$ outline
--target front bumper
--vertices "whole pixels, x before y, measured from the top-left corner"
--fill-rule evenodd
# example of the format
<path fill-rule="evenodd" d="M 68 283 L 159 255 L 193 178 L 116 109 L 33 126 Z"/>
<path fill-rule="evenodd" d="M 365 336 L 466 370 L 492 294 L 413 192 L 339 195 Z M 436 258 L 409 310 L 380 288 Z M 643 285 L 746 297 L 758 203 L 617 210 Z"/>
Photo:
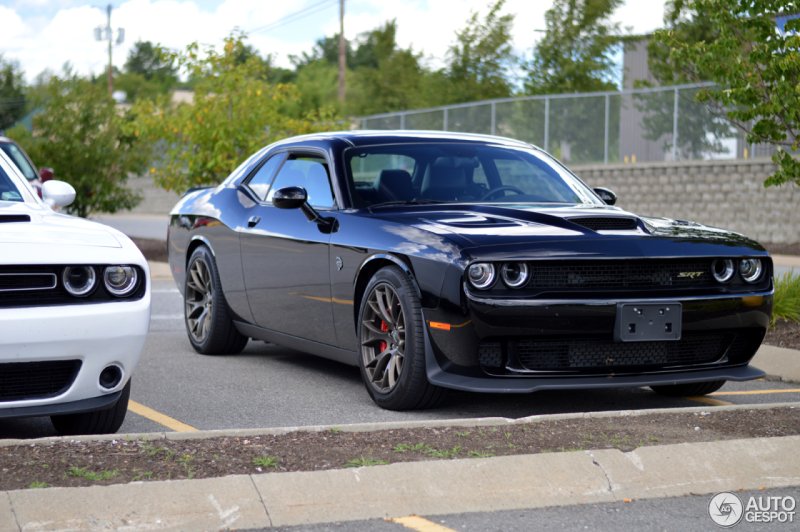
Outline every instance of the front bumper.
<path fill-rule="evenodd" d="M 64 387 L 53 393 L 14 394 L 0 397 L 0 417 L 11 417 L 43 415 L 101 409 L 113 403 L 129 379 L 138 363 L 149 327 L 150 311 L 149 287 L 144 297 L 137 300 L 95 304 L 79 304 L 67 306 L 0 309 L 0 372 L 3 364 L 13 364 L 17 368 L 25 368 L 24 363 L 43 363 L 65 361 L 76 361 L 77 371 L 64 382 Z M 113 364 L 119 367 L 122 375 L 118 384 L 109 390 L 99 385 L 99 376 L 103 369 Z M 39 375 L 32 375 L 31 379 L 47 379 Z M 47 367 L 46 363 L 35 367 Z"/>
<path fill-rule="evenodd" d="M 665 299 L 515 300 L 482 298 L 465 290 L 465 303 L 461 309 L 441 307 L 425 309 L 428 377 L 432 383 L 445 387 L 464 390 L 502 393 L 529 392 L 547 389 L 579 389 L 673 384 L 725 380 L 749 380 L 762 376 L 763 372 L 747 365 L 757 350 L 768 325 L 772 302 L 772 292 Z M 678 343 L 670 345 L 656 356 L 637 357 L 637 364 L 630 362 L 620 363 L 615 351 L 630 353 L 632 343 L 614 343 L 615 322 L 618 303 L 653 303 L 660 301 L 681 302 L 683 334 L 688 343 L 711 336 L 719 339 L 719 355 L 695 361 L 683 351 L 681 363 L 675 363 L 668 354 Z M 544 345 L 564 348 L 558 367 L 539 364 L 537 347 Z M 500 362 L 487 367 L 482 349 L 487 345 L 496 346 Z M 524 343 L 529 347 L 524 358 L 516 356 L 514 345 Z M 602 356 L 595 356 L 592 363 L 586 363 L 585 354 L 603 350 Z M 573 350 L 581 352 L 582 359 L 573 356 Z M 661 345 L 651 341 L 650 346 L 660 349 Z"/>

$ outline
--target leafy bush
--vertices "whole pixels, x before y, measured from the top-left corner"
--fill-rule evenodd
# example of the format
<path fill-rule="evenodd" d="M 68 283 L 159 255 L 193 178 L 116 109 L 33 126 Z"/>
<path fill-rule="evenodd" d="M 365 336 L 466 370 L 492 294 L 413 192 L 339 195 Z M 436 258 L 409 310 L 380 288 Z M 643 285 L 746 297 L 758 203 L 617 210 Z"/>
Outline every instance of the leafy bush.
<path fill-rule="evenodd" d="M 776 320 L 796 321 L 800 321 L 800 274 L 796 274 L 792 272 L 788 272 L 775 279 L 775 290 L 773 303 L 772 326 L 778 321 Z"/>

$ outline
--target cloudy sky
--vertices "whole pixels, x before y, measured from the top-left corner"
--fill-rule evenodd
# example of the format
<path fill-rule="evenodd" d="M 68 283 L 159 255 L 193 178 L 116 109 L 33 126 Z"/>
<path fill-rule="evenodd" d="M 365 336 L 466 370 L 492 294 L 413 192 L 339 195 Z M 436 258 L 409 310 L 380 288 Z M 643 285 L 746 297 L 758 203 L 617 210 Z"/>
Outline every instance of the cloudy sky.
<path fill-rule="evenodd" d="M 119 67 L 123 65 L 132 44 L 138 40 L 149 40 L 178 50 L 193 41 L 215 45 L 236 28 L 248 33 L 251 43 L 263 54 L 272 54 L 280 66 L 290 66 L 288 57 L 311 49 L 316 39 L 338 32 L 338 0 L 114 0 L 111 26 L 125 28 L 125 41 L 114 48 L 114 64 Z M 0 0 L 0 54 L 19 62 L 29 80 L 47 68 L 58 72 L 67 61 L 80 73 L 101 73 L 107 62 L 106 43 L 95 41 L 94 28 L 105 25 L 107 0 Z M 472 11 L 485 12 L 488 0 L 346 0 L 345 35 L 351 39 L 392 19 L 397 19 L 399 44 L 423 53 L 430 66 L 439 66 L 456 31 L 461 28 Z M 552 5 L 552 0 L 507 0 L 504 11 L 516 15 L 513 32 L 514 45 L 518 52 L 528 54 L 541 34 L 533 30 L 544 28 L 544 12 Z M 664 0 L 626 0 L 613 17 L 633 33 L 647 32 L 661 26 Z"/>

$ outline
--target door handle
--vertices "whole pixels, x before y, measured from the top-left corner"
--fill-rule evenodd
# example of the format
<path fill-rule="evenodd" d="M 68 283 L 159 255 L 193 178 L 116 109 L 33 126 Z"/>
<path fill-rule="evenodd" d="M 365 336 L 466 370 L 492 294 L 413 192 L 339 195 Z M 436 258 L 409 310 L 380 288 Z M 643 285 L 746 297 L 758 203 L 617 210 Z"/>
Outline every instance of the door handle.
<path fill-rule="evenodd" d="M 247 224 L 248 228 L 252 228 L 256 226 L 261 221 L 261 217 L 256 215 L 249 217 Z"/>

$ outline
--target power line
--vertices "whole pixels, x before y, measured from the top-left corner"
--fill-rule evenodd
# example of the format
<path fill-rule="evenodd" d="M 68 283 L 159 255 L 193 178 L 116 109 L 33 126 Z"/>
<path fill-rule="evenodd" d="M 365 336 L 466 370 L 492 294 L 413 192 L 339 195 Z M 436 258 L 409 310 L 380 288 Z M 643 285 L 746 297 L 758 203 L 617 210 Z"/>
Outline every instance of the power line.
<path fill-rule="evenodd" d="M 323 0 L 310 5 L 296 12 L 289 14 L 266 25 L 252 29 L 248 33 L 258 33 L 272 30 L 285 25 L 289 24 L 306 17 L 324 10 L 336 4 L 338 4 L 339 0 Z"/>

